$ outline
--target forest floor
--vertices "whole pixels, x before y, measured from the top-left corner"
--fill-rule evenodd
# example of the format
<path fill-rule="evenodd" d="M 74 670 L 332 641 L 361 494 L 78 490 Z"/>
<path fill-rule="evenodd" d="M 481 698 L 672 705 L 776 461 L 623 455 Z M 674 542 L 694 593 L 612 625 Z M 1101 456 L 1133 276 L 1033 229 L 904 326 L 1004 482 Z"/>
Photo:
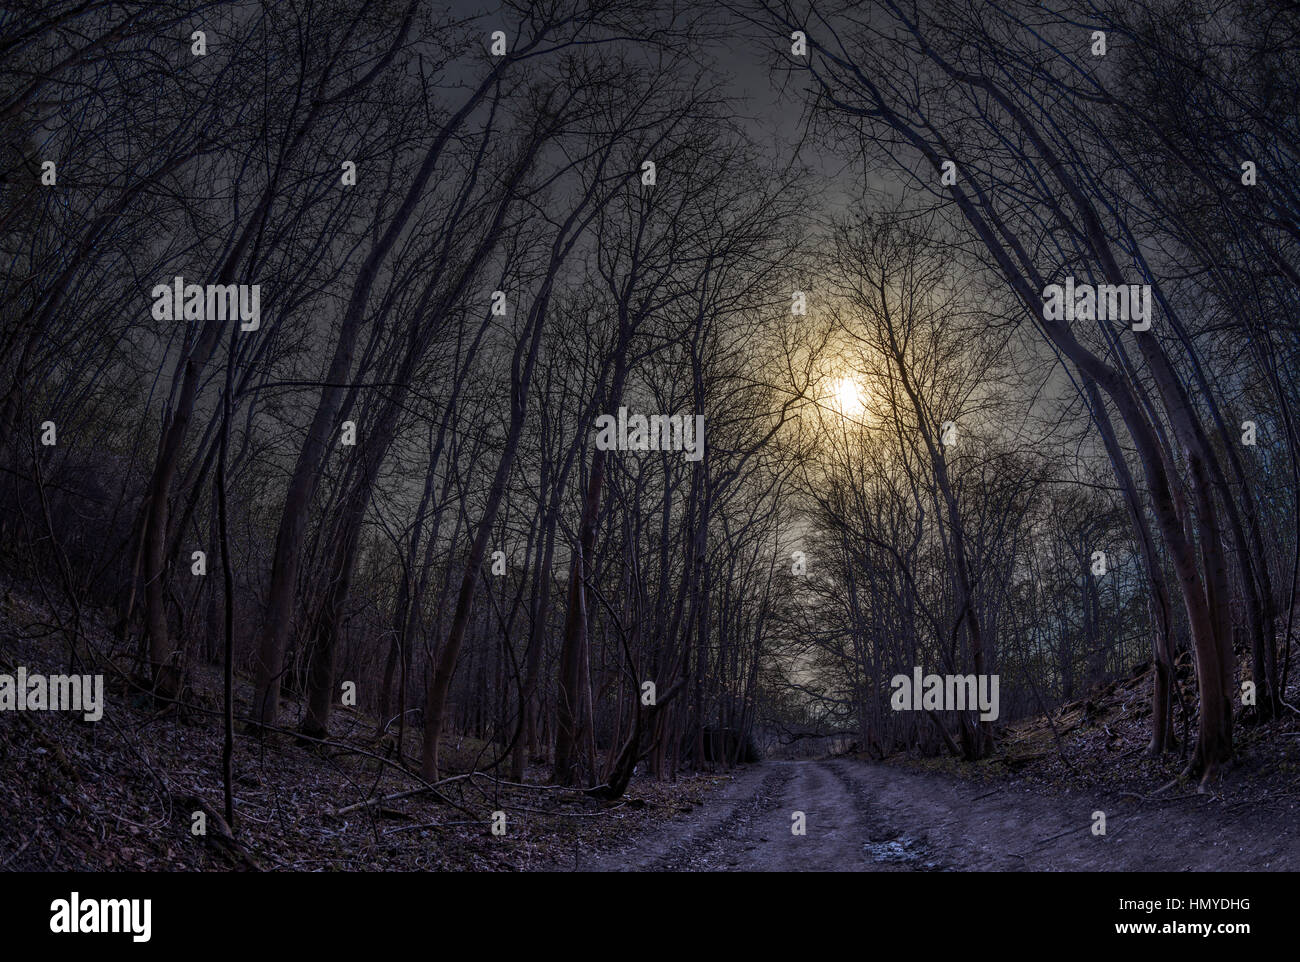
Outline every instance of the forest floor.
<path fill-rule="evenodd" d="M 1143 679 L 1136 675 L 1046 716 L 1002 728 L 998 756 L 977 764 L 902 756 L 882 764 L 851 758 L 763 764 L 662 782 L 638 777 L 621 800 L 607 802 L 548 784 L 545 767 L 529 766 L 522 785 L 502 782 L 492 767 L 494 746 L 456 735 L 442 743 L 444 773 L 434 792 L 393 759 L 393 736 L 378 737 L 375 720 L 351 708 L 335 711 L 328 746 L 303 747 L 288 732 L 261 739 L 237 733 L 234 754 L 235 833 L 224 828 L 219 673 L 209 667 L 194 673 L 195 691 L 186 709 L 157 711 L 130 676 L 130 656 L 101 657 L 96 669 L 69 668 L 65 637 L 70 615 L 39 593 L 10 583 L 0 586 L 0 673 L 104 671 L 106 707 L 96 723 L 69 712 L 0 711 L 0 870 L 490 870 L 1112 870 L 1300 869 L 1300 732 L 1293 719 L 1238 729 L 1239 762 L 1204 793 L 1176 778 L 1181 759 L 1144 759 Z M 82 638 L 102 654 L 112 650 L 111 634 L 94 612 L 84 612 Z M 248 716 L 252 686 L 236 678 L 235 716 Z M 505 834 L 492 834 L 493 812 L 506 812 Z M 196 811 L 206 815 L 207 834 L 193 835 Z M 1093 835 L 1096 811 L 1106 815 L 1106 835 Z M 792 833 L 793 813 L 804 813 L 805 834 Z M 285 725 L 291 727 L 300 706 L 288 704 Z M 407 732 L 407 755 L 418 749 L 414 733 Z"/>
<path fill-rule="evenodd" d="M 441 744 L 442 778 L 431 793 L 420 779 L 394 761 L 393 736 L 378 737 L 376 720 L 352 708 L 334 711 L 328 745 L 303 747 L 287 732 L 262 739 L 236 733 L 233 774 L 236 817 L 233 837 L 225 828 L 221 765 L 223 738 L 220 671 L 207 667 L 192 672 L 194 689 L 184 710 L 157 711 L 130 674 L 130 656 L 101 657 L 94 668 L 70 667 L 65 630 L 72 617 L 36 592 L 11 583 L 0 584 L 0 673 L 104 673 L 104 717 L 91 723 L 72 711 L 0 711 L 0 871 L 372 870 L 451 871 L 566 870 L 630 837 L 654 834 L 657 823 L 699 807 L 711 789 L 730 783 L 726 775 L 688 775 L 669 783 L 637 778 L 622 799 L 610 803 L 548 784 L 548 769 L 529 765 L 522 785 L 506 784 L 491 765 L 498 748 L 476 739 L 452 735 Z M 111 634 L 94 612 L 84 612 L 82 636 L 102 654 L 112 650 Z M 235 678 L 235 717 L 249 716 L 252 690 L 246 678 Z M 506 812 L 504 835 L 492 834 L 493 812 Z M 282 724 L 292 728 L 301 707 L 290 701 Z M 406 756 L 418 751 L 418 732 L 406 732 Z M 196 811 L 205 814 L 206 835 L 193 834 Z"/>

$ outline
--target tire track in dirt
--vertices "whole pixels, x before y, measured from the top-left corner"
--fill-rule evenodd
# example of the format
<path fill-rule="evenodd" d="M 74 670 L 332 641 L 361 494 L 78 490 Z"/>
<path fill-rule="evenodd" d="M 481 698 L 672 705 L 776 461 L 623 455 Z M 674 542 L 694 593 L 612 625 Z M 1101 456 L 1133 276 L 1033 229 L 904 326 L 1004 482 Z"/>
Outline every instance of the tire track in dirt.
<path fill-rule="evenodd" d="M 774 762 L 788 777 L 783 784 L 779 795 L 765 801 L 750 823 L 750 834 L 739 837 L 731 852 L 720 852 L 714 866 L 739 871 L 881 871 L 898 870 L 903 866 L 890 862 L 876 862 L 863 847 L 869 831 L 867 811 L 849 785 L 841 781 L 832 767 L 822 762 Z M 793 831 L 795 813 L 802 813 L 804 832 L 796 835 Z"/>
<path fill-rule="evenodd" d="M 709 796 L 705 805 L 677 817 L 615 852 L 580 860 L 576 869 L 583 871 L 710 871 L 708 859 L 717 857 L 724 847 L 736 843 L 755 814 L 767 807 L 794 773 L 769 765 L 737 769 L 731 784 Z"/>
<path fill-rule="evenodd" d="M 769 762 L 758 768 L 739 770 L 735 781 L 689 817 L 672 821 L 622 852 L 590 861 L 581 868 L 588 870 L 687 872 L 708 871 L 898 871 L 908 859 L 873 859 L 865 847 L 871 831 L 865 818 L 866 808 L 855 795 L 855 786 L 842 780 L 832 767 L 822 762 Z M 794 812 L 803 812 L 805 833 L 797 836 L 792 830 Z"/>
<path fill-rule="evenodd" d="M 668 853 L 642 870 L 652 871 L 700 871 L 741 870 L 740 859 L 758 844 L 767 842 L 763 822 L 779 798 L 783 796 L 795 773 L 784 768 L 770 768 L 752 795 L 736 803 L 722 820 L 707 830 L 675 843 Z"/>

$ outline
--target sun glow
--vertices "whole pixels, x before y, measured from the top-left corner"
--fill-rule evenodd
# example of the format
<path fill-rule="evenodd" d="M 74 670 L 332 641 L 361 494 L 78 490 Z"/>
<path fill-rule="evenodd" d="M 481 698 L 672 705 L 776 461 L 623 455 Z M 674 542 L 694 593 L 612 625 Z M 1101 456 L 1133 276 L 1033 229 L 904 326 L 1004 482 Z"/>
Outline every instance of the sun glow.
<path fill-rule="evenodd" d="M 832 391 L 832 406 L 842 417 L 853 419 L 859 418 L 865 410 L 866 402 L 865 392 L 855 380 L 849 377 L 835 378 L 831 385 Z"/>

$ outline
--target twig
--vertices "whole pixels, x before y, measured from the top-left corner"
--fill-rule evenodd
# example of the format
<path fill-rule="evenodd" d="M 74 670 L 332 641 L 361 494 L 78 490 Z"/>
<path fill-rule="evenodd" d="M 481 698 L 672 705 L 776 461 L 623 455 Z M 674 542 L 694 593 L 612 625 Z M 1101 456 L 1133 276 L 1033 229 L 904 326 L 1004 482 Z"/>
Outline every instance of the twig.
<path fill-rule="evenodd" d="M 35 836 L 35 833 L 28 835 L 28 836 L 17 850 L 10 855 L 2 862 L 0 862 L 0 869 L 2 869 L 19 856 L 28 847 Z"/>
<path fill-rule="evenodd" d="M 429 789 L 423 787 L 398 792 L 383 796 L 370 798 L 344 807 L 332 810 L 329 814 L 336 817 L 358 810 L 381 804 L 387 802 L 399 800 L 423 793 Z"/>

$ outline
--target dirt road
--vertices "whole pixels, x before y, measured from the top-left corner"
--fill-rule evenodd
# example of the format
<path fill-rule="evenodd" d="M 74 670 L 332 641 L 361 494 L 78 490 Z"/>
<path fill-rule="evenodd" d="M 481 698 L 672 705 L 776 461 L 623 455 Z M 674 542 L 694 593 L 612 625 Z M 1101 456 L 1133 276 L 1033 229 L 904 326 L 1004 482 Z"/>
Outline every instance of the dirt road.
<path fill-rule="evenodd" d="M 1044 795 L 1009 784 L 995 787 L 848 760 L 767 763 L 738 770 L 731 784 L 711 794 L 705 806 L 680 816 L 652 835 L 635 839 L 620 852 L 578 860 L 577 869 L 588 871 L 934 871 L 939 870 L 1130 871 L 1300 870 L 1300 832 L 1296 799 L 1279 799 L 1275 805 L 1236 807 L 1202 796 L 1139 799 L 1129 796 Z M 1106 813 L 1106 834 L 1094 834 L 1094 811 Z M 804 814 L 805 835 L 793 832 L 795 812 Z"/>

